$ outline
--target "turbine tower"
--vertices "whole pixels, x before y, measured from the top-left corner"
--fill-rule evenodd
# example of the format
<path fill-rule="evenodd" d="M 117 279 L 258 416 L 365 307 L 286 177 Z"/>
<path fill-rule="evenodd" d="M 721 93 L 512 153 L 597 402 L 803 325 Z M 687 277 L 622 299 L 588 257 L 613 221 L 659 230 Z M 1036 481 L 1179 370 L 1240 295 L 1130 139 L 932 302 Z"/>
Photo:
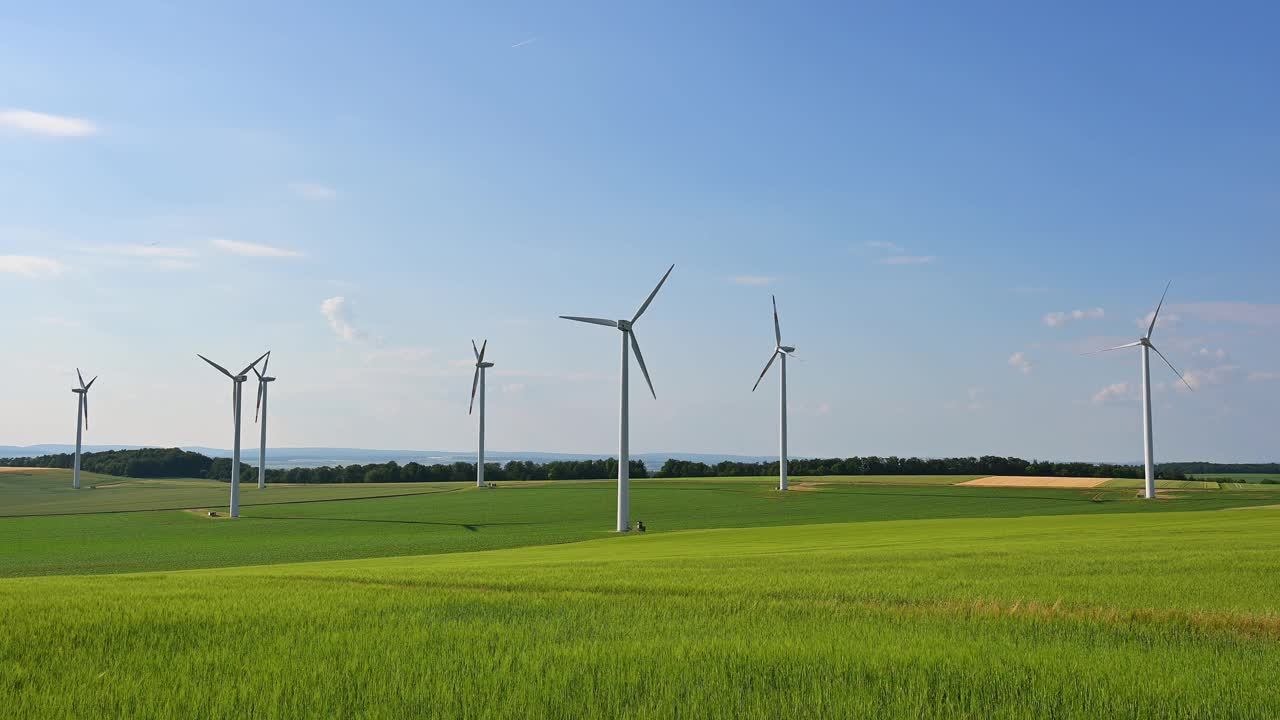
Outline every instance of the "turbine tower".
<path fill-rule="evenodd" d="M 267 352 L 261 373 L 254 366 L 252 369 L 258 380 L 257 403 L 255 410 L 255 423 L 259 422 L 259 411 L 261 414 L 258 489 L 266 489 L 266 469 L 267 425 L 267 395 L 270 383 L 277 379 L 266 375 L 271 353 Z"/>
<path fill-rule="evenodd" d="M 79 369 L 76 369 L 80 388 L 73 388 L 72 392 L 78 394 L 78 406 L 76 424 L 76 441 L 73 476 L 73 489 L 81 489 L 81 458 L 82 430 L 88 430 L 88 418 L 87 397 L 89 390 L 96 380 L 96 376 L 86 384 Z"/>
<path fill-rule="evenodd" d="M 241 435 L 241 386 L 247 379 L 247 373 L 270 354 L 269 351 L 247 366 L 240 372 L 234 375 L 221 366 L 215 363 L 202 355 L 197 356 L 233 381 L 232 399 L 233 403 L 234 433 L 229 514 L 233 518 L 239 517 L 239 474 Z"/>
<path fill-rule="evenodd" d="M 480 407 L 478 422 L 478 446 L 476 479 L 477 487 L 485 487 L 484 473 L 485 429 L 485 371 L 495 364 L 491 362 L 485 362 L 484 358 L 487 347 L 486 339 L 478 350 L 472 339 L 473 352 L 476 358 L 469 415 L 474 411 L 477 388 L 479 389 Z"/>
<path fill-rule="evenodd" d="M 652 395 L 657 399 L 633 329 L 634 325 L 646 310 L 674 268 L 673 264 L 647 298 L 631 320 L 609 320 L 597 318 L 570 316 L 559 316 L 564 319 L 616 328 L 621 332 L 621 380 L 619 434 L 617 520 L 616 531 L 629 532 L 629 411 L 628 396 L 629 374 L 629 348 L 633 350 Z"/>
<path fill-rule="evenodd" d="M 1094 354 L 1135 347 L 1141 347 L 1142 399 L 1143 417 L 1145 482 L 1144 496 L 1147 500 L 1156 498 L 1153 455 L 1152 424 L 1149 359 L 1150 351 L 1155 351 L 1160 357 L 1189 389 L 1193 389 L 1185 378 L 1151 342 L 1151 336 L 1168 289 L 1167 284 L 1145 335 L 1136 341 L 1087 354 Z"/>
<path fill-rule="evenodd" d="M 788 490 L 787 410 L 787 386 L 786 365 L 787 357 L 795 351 L 794 347 L 782 345 L 781 335 L 776 303 L 776 297 L 772 296 L 773 302 L 773 320 L 775 332 L 775 348 L 770 358 L 752 389 L 754 392 L 775 360 L 780 358 L 780 398 L 779 417 L 780 441 L 779 490 L 784 491 Z"/>

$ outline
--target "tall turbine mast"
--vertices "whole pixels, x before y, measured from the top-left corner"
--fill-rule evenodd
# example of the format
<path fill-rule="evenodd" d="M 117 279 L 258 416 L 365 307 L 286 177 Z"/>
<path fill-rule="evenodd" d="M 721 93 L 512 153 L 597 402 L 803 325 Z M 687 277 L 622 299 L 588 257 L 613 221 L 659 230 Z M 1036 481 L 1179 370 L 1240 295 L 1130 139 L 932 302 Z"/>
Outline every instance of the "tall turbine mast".
<path fill-rule="evenodd" d="M 80 370 L 76 369 L 79 384 L 79 388 L 73 388 L 72 392 L 78 394 L 78 405 L 76 423 L 76 440 L 73 475 L 73 489 L 81 489 L 82 430 L 88 430 L 88 407 L 87 398 L 89 390 L 96 380 L 96 376 L 86 384 Z"/>
<path fill-rule="evenodd" d="M 477 390 L 479 390 L 480 406 L 478 421 L 478 445 L 476 479 L 477 487 L 485 488 L 484 469 L 485 457 L 485 411 L 486 407 L 485 384 L 485 371 L 495 365 L 491 362 L 486 362 L 484 359 L 487 348 L 487 339 L 477 351 L 477 347 L 472 339 L 473 353 L 475 357 L 475 370 L 471 394 L 471 402 L 468 415 L 474 410 Z"/>
<path fill-rule="evenodd" d="M 241 425 L 242 385 L 247 379 L 247 373 L 271 353 L 268 351 L 248 365 L 241 371 L 234 375 L 221 366 L 202 355 L 197 355 L 232 381 L 232 402 L 234 433 L 229 512 L 230 517 L 239 518 L 239 474 L 241 439 Z"/>
<path fill-rule="evenodd" d="M 619 433 L 618 488 L 616 531 L 629 533 L 629 461 L 629 349 L 633 351 L 652 395 L 657 398 L 634 332 L 634 325 L 647 309 L 673 270 L 674 263 L 646 299 L 631 320 L 612 320 L 575 316 L 559 316 L 564 319 L 615 328 L 621 332 L 621 353 Z"/>
<path fill-rule="evenodd" d="M 258 380 L 257 398 L 255 410 L 255 423 L 259 422 L 259 413 L 261 414 L 259 466 L 258 479 L 258 489 L 266 489 L 266 459 L 267 437 L 267 397 L 269 384 L 277 379 L 266 375 L 271 353 L 269 351 L 264 358 L 263 367 L 260 373 L 256 367 L 251 367 Z"/>
<path fill-rule="evenodd" d="M 1189 390 L 1193 389 L 1186 379 L 1154 345 L 1151 341 L 1151 337 L 1170 284 L 1168 283 L 1149 324 L 1146 334 L 1137 341 L 1085 354 L 1089 355 L 1134 347 L 1141 347 L 1141 374 L 1144 452 L 1144 498 L 1153 500 L 1156 496 L 1153 451 L 1153 441 L 1150 384 L 1150 352 L 1154 351 L 1178 377 Z"/>
<path fill-rule="evenodd" d="M 756 390 L 776 358 L 780 360 L 780 391 L 779 424 L 780 439 L 779 466 L 779 490 L 786 491 L 789 487 L 789 477 L 787 409 L 787 382 L 786 369 L 788 356 L 794 353 L 795 347 L 782 345 L 779 321 L 775 296 L 771 296 L 773 304 L 773 322 L 775 333 L 775 348 L 752 389 L 752 393 Z"/>

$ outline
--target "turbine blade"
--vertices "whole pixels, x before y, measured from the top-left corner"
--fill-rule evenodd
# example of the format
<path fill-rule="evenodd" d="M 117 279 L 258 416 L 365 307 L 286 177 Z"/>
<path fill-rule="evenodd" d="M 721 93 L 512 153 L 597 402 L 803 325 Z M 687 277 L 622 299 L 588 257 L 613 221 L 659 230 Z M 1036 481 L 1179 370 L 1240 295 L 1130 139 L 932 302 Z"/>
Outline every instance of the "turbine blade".
<path fill-rule="evenodd" d="M 780 326 L 776 304 L 776 296 L 771 296 L 773 303 L 773 320 L 775 331 L 776 344 L 781 347 L 781 341 Z"/>
<path fill-rule="evenodd" d="M 265 385 L 265 383 L 261 381 L 261 375 L 259 375 L 259 380 L 257 392 L 257 397 L 255 407 L 254 423 L 258 422 L 260 408 Z M 257 372 L 255 367 L 254 371 Z"/>
<path fill-rule="evenodd" d="M 1159 303 L 1150 323 L 1147 333 L 1145 338 L 1150 339 L 1153 330 L 1164 300 L 1170 285 L 1171 285 L 1171 281 L 1168 282 Z"/>
<path fill-rule="evenodd" d="M 481 358 L 480 357 L 480 353 L 473 339 L 472 338 L 471 343 L 473 347 L 473 353 L 477 362 L 480 362 Z"/>
<path fill-rule="evenodd" d="M 479 357 L 479 361 L 483 362 L 484 358 L 487 348 L 487 339 L 483 341 L 480 350 Z"/>
<path fill-rule="evenodd" d="M 628 333 L 630 340 L 631 346 L 644 377 L 654 399 L 656 400 L 656 395 L 637 340 L 633 331 Z"/>
<path fill-rule="evenodd" d="M 257 365 L 257 363 L 268 357 L 270 355 L 270 351 L 268 351 L 254 361 L 243 369 L 238 375 L 244 375 Z"/>
<path fill-rule="evenodd" d="M 1142 344 L 1140 340 L 1133 342 L 1105 349 L 1083 353 L 1082 356 L 1092 355 L 1116 350 L 1139 346 Z"/>
<path fill-rule="evenodd" d="M 1186 385 L 1188 389 L 1194 391 L 1194 389 L 1185 378 L 1159 350 L 1152 344 L 1151 349 L 1155 351 L 1161 358 L 1179 378 Z"/>
<path fill-rule="evenodd" d="M 635 323 L 647 309 L 658 292 L 663 285 L 674 268 L 673 263 L 668 270 L 637 312 L 633 318 L 632 323 Z"/>
<path fill-rule="evenodd" d="M 270 358 L 271 352 L 269 350 L 266 356 L 260 376 L 266 376 Z"/>
<path fill-rule="evenodd" d="M 89 382 L 84 388 L 86 391 L 90 389 L 95 382 L 98 377 L 99 376 L 95 376 L 94 378 L 89 381 Z"/>
<path fill-rule="evenodd" d="M 83 394 L 82 396 L 84 424 L 84 429 L 87 430 L 89 429 L 89 414 L 88 407 L 87 394 Z"/>
<path fill-rule="evenodd" d="M 582 317 L 576 316 L 559 316 L 560 318 L 575 321 L 600 325 L 614 328 L 618 327 L 616 321 L 597 318 Z"/>
<path fill-rule="evenodd" d="M 752 389 L 753 393 L 758 387 L 758 386 L 778 355 L 778 352 L 775 350 L 761 373 Z"/>
<path fill-rule="evenodd" d="M 76 368 L 76 370 L 80 385 L 83 390 L 86 387 L 83 377 L 79 368 Z"/>
<path fill-rule="evenodd" d="M 206 362 L 225 375 L 230 378 L 233 377 L 230 372 L 223 367 L 215 363 L 202 355 L 197 356 Z"/>
<path fill-rule="evenodd" d="M 473 377 L 473 383 L 471 393 L 471 401 L 468 412 L 469 416 L 473 412 L 475 399 L 481 369 L 477 364 Z"/>

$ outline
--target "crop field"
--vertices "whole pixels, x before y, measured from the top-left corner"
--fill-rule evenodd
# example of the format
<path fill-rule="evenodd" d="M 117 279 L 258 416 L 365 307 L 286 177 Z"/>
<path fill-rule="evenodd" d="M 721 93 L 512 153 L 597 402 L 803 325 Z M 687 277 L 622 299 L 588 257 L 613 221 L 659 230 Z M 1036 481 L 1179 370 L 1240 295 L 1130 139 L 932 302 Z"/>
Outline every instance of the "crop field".
<path fill-rule="evenodd" d="M 66 477 L 0 478 L 0 627 L 0 717 L 666 718 L 889 717 L 1022 718 L 1112 717 L 1244 718 L 1280 716 L 1280 634 L 1280 507 L 1280 490 L 1189 489 L 1149 503 L 1127 488 L 1054 489 L 962 486 L 936 478 L 795 478 L 806 489 L 785 494 L 772 490 L 773 478 L 634 481 L 633 518 L 645 520 L 652 532 L 621 537 L 610 533 L 614 499 L 612 482 L 509 483 L 493 491 L 450 485 L 242 487 L 243 518 L 214 520 L 182 509 L 125 512 L 111 493 L 127 488 L 136 503 L 160 502 L 153 494 L 222 509 L 227 486 L 199 481 L 139 481 L 77 493 L 57 487 Z"/>

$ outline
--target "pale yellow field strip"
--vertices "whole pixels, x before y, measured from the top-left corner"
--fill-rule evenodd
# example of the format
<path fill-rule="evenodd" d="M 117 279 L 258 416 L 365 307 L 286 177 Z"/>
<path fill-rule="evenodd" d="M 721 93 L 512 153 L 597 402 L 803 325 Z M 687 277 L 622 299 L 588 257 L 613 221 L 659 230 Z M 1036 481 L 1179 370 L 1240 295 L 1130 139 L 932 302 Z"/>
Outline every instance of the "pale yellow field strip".
<path fill-rule="evenodd" d="M 55 468 L 16 467 L 15 467 L 0 467 L 0 473 L 15 473 L 38 472 L 42 472 L 54 470 Z"/>
<path fill-rule="evenodd" d="M 1085 489 L 1098 487 L 1107 482 L 1109 478 L 1034 477 L 996 476 L 991 476 L 958 483 L 963 486 L 999 487 L 1045 488 L 1074 488 Z"/>

